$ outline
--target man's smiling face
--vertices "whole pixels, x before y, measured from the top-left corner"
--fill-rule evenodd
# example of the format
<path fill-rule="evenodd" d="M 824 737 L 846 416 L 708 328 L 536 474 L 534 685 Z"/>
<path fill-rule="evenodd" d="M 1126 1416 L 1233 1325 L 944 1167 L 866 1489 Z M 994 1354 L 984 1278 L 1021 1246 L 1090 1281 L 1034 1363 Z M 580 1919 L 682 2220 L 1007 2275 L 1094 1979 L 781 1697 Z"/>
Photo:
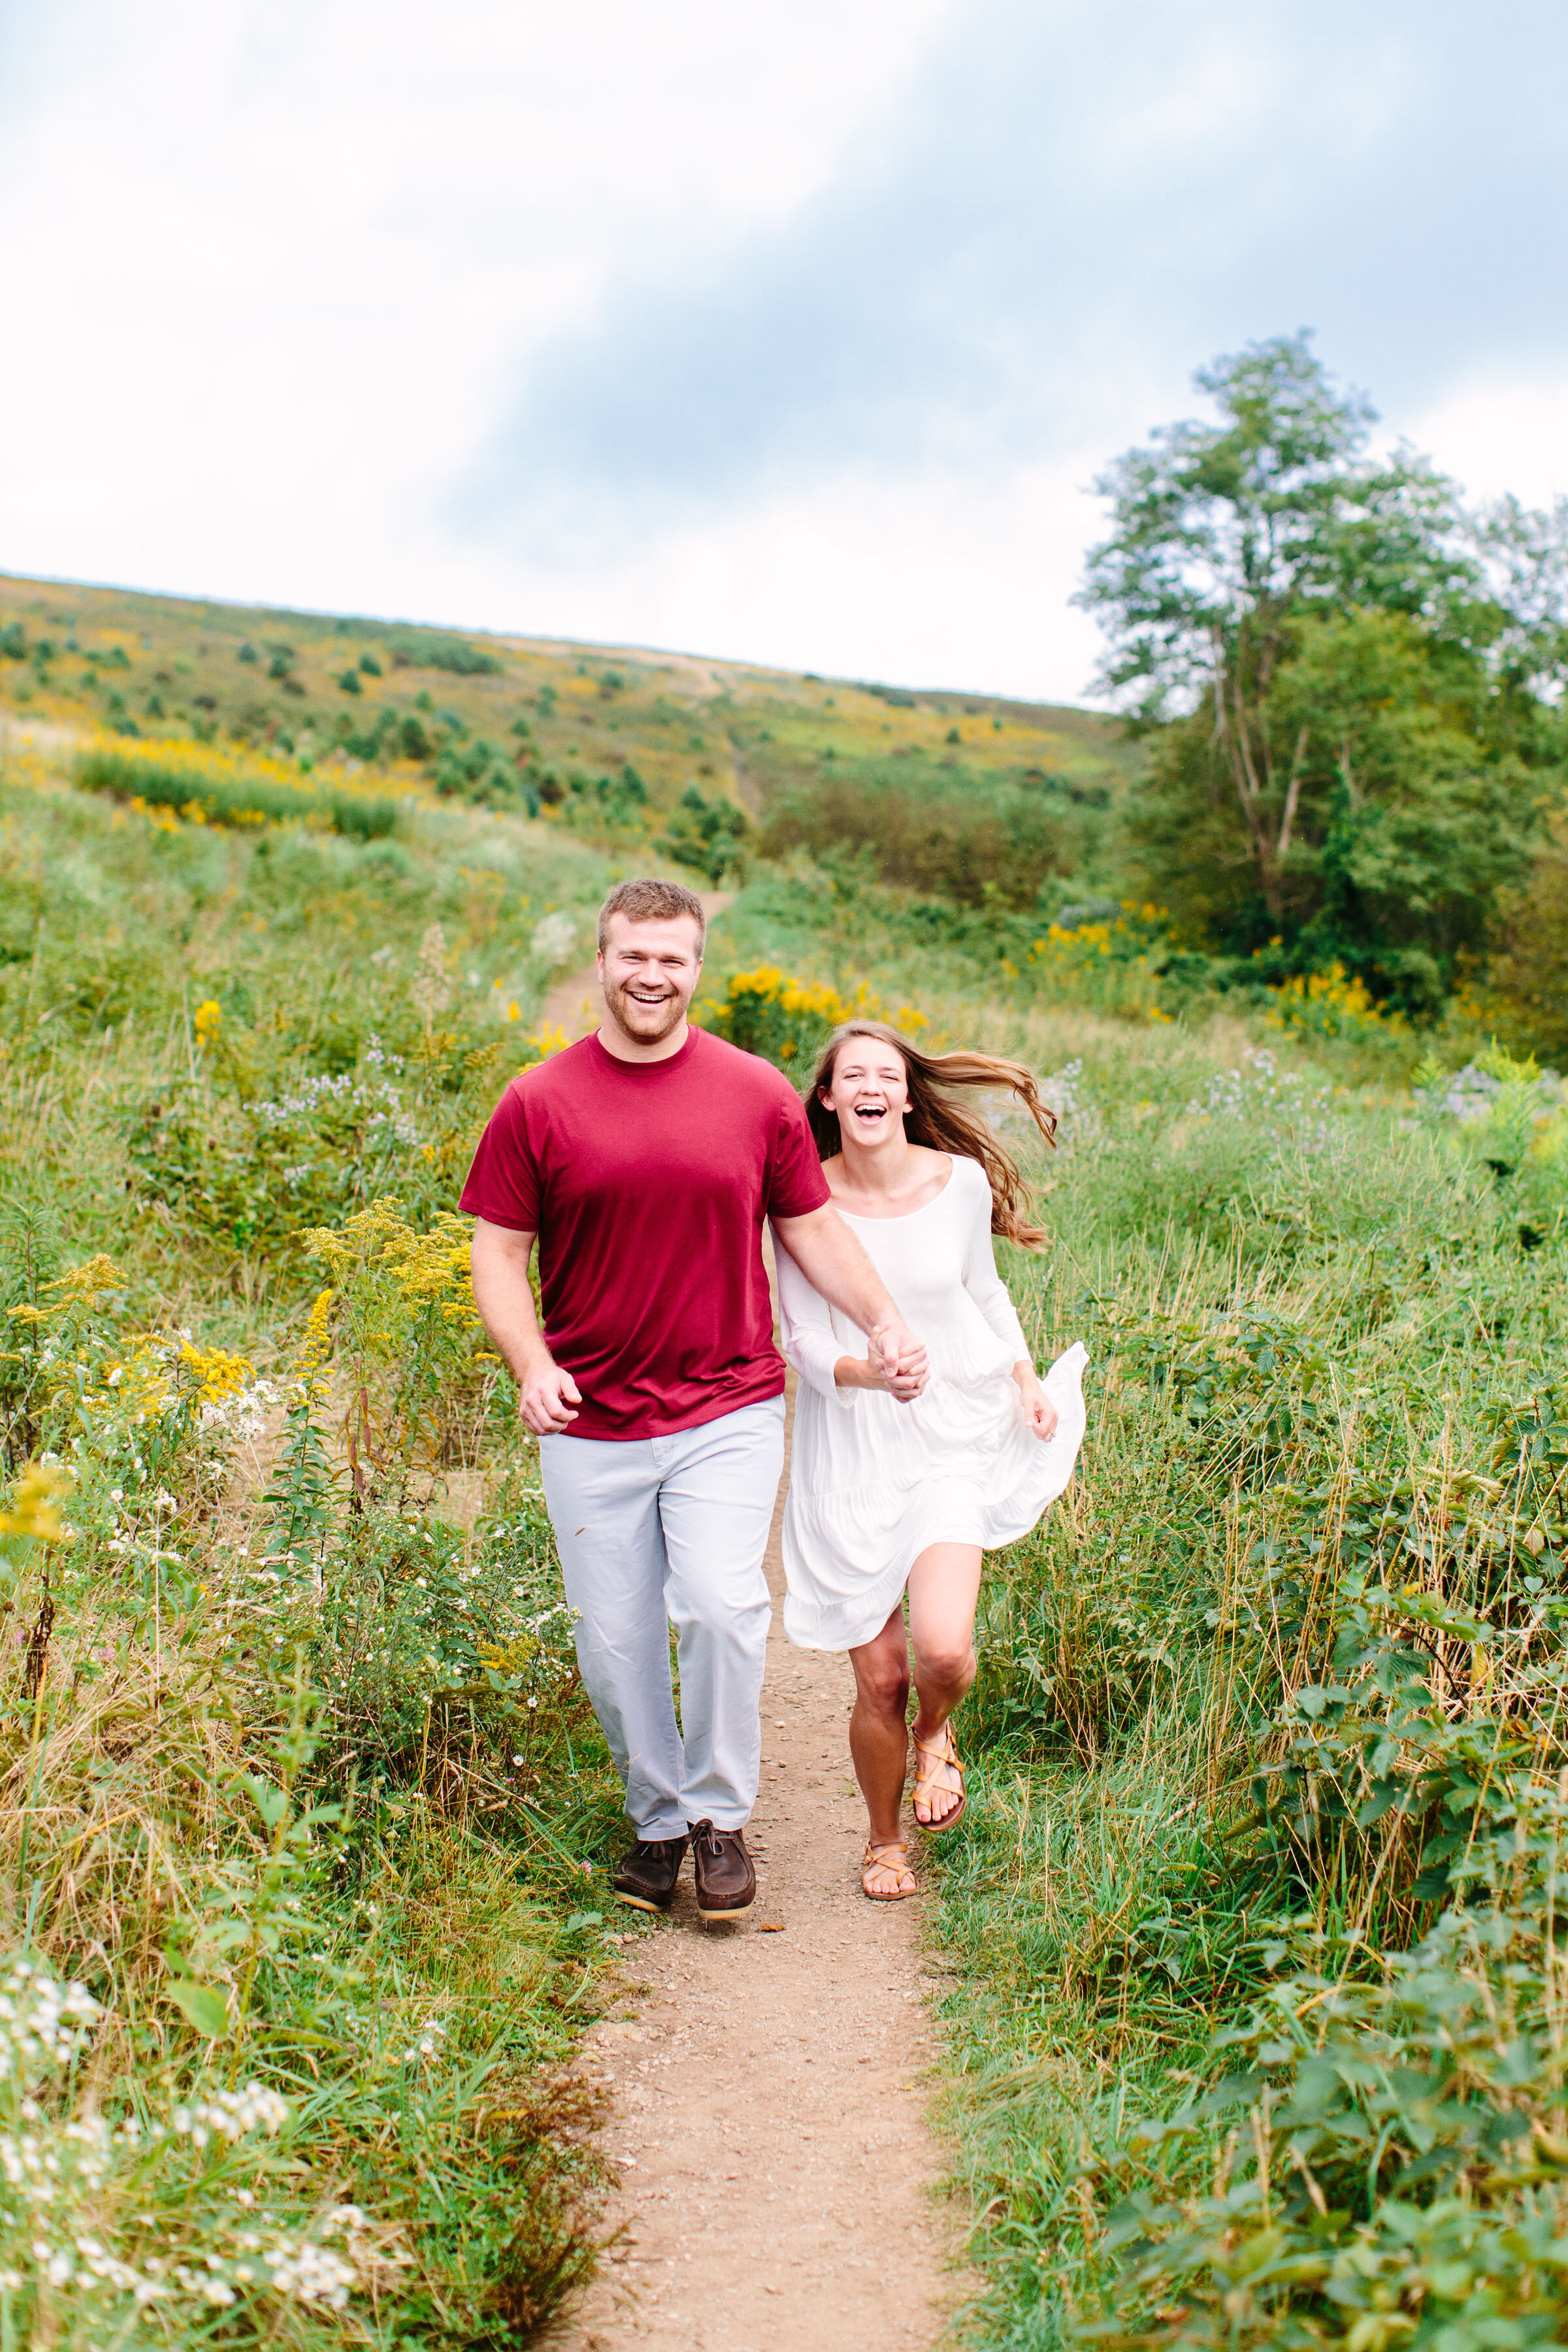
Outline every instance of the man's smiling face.
<path fill-rule="evenodd" d="M 616 912 L 609 918 L 606 943 L 597 960 L 609 1017 L 629 1040 L 641 1046 L 658 1045 L 679 1026 L 700 974 L 701 957 L 697 923 L 689 918 L 632 919 Z"/>

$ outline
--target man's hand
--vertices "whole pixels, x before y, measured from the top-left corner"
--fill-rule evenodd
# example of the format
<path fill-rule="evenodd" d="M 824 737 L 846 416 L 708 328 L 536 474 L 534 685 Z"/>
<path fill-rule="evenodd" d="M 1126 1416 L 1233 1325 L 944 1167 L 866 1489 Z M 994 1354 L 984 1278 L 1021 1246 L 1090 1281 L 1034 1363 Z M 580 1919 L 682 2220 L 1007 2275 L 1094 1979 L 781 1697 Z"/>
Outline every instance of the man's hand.
<path fill-rule="evenodd" d="M 581 1394 L 572 1375 L 546 1358 L 521 1383 L 519 1402 L 520 1417 L 532 1433 L 542 1436 L 564 1431 L 578 1415 L 569 1408 L 581 1403 Z"/>
<path fill-rule="evenodd" d="M 921 1394 L 930 1379 L 927 1349 L 916 1340 L 895 1314 L 878 1323 L 868 1334 L 872 1362 L 881 1372 L 879 1384 L 900 1402 L 911 1402 Z"/>
<path fill-rule="evenodd" d="M 869 1354 L 867 1373 L 850 1379 L 846 1384 L 883 1388 L 903 1402 L 911 1402 L 925 1387 L 928 1376 L 926 1351 L 906 1328 L 894 1303 L 859 1241 L 830 1202 L 800 1217 L 772 1219 L 775 1239 L 784 1246 L 816 1291 L 868 1336 Z"/>

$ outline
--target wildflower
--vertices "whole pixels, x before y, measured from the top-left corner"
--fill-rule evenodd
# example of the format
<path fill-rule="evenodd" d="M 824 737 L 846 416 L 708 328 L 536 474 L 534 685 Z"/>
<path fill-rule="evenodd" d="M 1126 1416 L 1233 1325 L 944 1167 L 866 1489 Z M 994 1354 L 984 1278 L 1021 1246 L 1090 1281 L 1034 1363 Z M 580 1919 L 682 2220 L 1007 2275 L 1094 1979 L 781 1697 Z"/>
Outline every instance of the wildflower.
<path fill-rule="evenodd" d="M 58 1503 L 71 1483 L 67 1473 L 38 1461 L 24 1469 L 14 1488 L 11 1507 L 0 1515 L 0 1535 L 26 1537 L 47 1545 L 62 1539 L 62 1531 Z"/>
<path fill-rule="evenodd" d="M 223 1017 L 220 1005 L 216 1000 L 208 999 L 197 1006 L 193 1016 L 192 1024 L 197 1044 L 205 1047 L 216 1039 L 221 1029 Z"/>
<path fill-rule="evenodd" d="M 438 922 L 429 925 L 422 936 L 416 975 L 409 991 L 411 1001 L 428 1034 L 435 1015 L 450 1004 L 452 992 L 447 953 L 442 927 Z"/>

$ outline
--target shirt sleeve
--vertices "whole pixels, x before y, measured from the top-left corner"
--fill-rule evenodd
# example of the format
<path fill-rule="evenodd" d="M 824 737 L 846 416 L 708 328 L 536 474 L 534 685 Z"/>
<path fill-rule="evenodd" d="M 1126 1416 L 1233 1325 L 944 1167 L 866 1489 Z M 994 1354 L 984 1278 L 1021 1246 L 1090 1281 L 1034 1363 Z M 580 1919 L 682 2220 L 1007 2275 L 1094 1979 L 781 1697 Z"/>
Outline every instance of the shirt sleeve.
<path fill-rule="evenodd" d="M 1010 1295 L 996 1270 L 990 1223 L 992 1202 L 989 1184 L 978 1161 L 959 1161 L 956 1167 L 971 1171 L 967 1206 L 969 1216 L 963 1276 L 963 1285 L 997 1336 L 1014 1347 L 1014 1361 L 1033 1360 Z"/>
<path fill-rule="evenodd" d="M 527 1233 L 538 1233 L 541 1223 L 541 1185 L 539 1170 L 529 1136 L 526 1110 L 518 1084 L 509 1085 L 480 1137 L 460 1198 L 460 1209 L 496 1225 Z"/>
<path fill-rule="evenodd" d="M 771 1217 L 787 1218 L 806 1214 L 826 1204 L 831 1197 L 803 1104 L 786 1080 L 781 1079 L 778 1124 L 769 1166 L 765 1213 Z"/>
<path fill-rule="evenodd" d="M 843 1344 L 835 1331 L 828 1305 L 812 1285 L 775 1234 L 774 1250 L 783 1352 L 798 1375 L 818 1392 L 846 1407 L 853 1403 L 855 1391 L 838 1387 L 833 1370 L 840 1356 L 856 1352 Z"/>

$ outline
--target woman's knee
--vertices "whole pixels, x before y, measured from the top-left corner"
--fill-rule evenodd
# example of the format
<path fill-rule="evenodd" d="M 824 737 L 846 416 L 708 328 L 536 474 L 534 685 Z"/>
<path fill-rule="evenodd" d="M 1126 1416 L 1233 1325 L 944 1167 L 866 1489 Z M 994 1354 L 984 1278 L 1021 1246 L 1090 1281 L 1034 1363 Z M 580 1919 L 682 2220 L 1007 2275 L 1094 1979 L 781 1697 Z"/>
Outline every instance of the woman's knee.
<path fill-rule="evenodd" d="M 917 1686 L 945 1689 L 966 1688 L 973 1680 L 977 1666 L 973 1642 L 965 1640 L 962 1644 L 949 1642 L 937 1642 L 917 1651 L 915 1678 Z"/>
<path fill-rule="evenodd" d="M 910 1687 L 908 1668 L 890 1664 L 885 1667 L 860 1670 L 857 1676 L 858 1699 L 874 1717 L 901 1720 L 907 1708 Z"/>

